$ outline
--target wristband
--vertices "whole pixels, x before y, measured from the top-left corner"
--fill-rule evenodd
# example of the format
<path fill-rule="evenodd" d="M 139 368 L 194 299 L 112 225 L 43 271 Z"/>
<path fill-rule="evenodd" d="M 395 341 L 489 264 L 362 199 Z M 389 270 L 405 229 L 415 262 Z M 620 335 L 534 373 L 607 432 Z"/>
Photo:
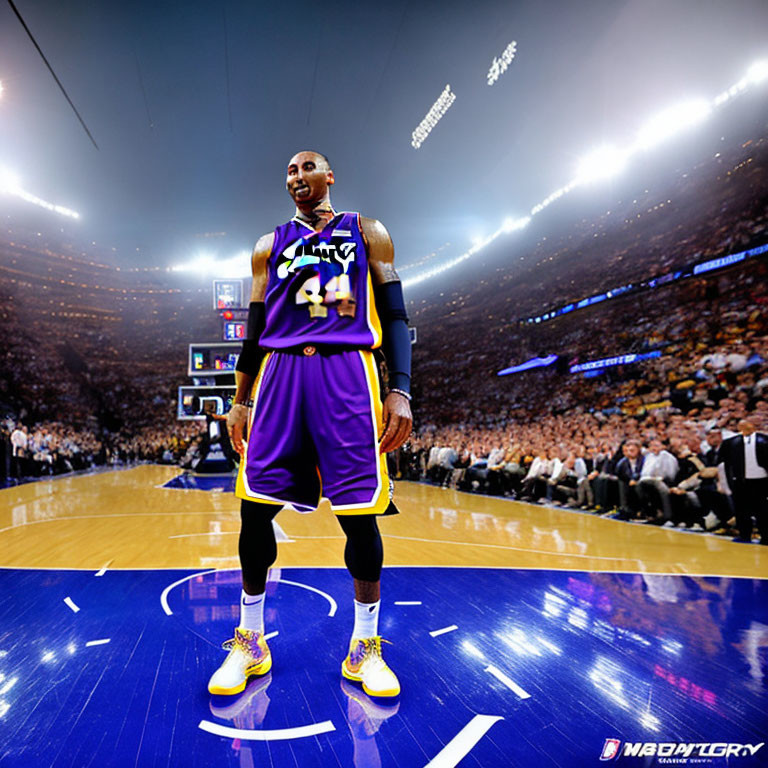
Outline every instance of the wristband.
<path fill-rule="evenodd" d="M 238 406 L 243 406 L 249 408 L 253 407 L 254 403 L 255 402 L 251 399 L 248 400 L 244 402 L 233 402 L 233 406 L 237 405 Z"/>
<path fill-rule="evenodd" d="M 246 338 L 243 343 L 241 352 L 236 365 L 236 370 L 256 378 L 265 352 L 259 346 L 259 339 L 266 325 L 264 302 L 250 302 L 249 309 Z"/>
<path fill-rule="evenodd" d="M 410 393 L 398 388 L 390 388 L 388 393 L 396 393 L 404 397 L 409 401 L 411 401 L 412 397 Z"/>

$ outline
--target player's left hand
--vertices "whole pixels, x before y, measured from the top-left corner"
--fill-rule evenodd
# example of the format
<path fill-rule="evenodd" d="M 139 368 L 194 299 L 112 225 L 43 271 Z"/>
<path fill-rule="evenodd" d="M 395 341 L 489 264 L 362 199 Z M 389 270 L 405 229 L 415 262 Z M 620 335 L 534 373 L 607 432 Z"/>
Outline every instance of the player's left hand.
<path fill-rule="evenodd" d="M 248 417 L 248 409 L 245 405 L 234 403 L 226 417 L 227 428 L 231 442 L 236 452 L 243 456 L 245 452 L 245 447 L 243 443 L 243 436 Z"/>
<path fill-rule="evenodd" d="M 383 413 L 384 431 L 380 441 L 380 453 L 387 453 L 395 450 L 404 444 L 412 431 L 412 415 L 409 400 L 399 393 L 391 392 L 386 397 L 383 404 Z"/>

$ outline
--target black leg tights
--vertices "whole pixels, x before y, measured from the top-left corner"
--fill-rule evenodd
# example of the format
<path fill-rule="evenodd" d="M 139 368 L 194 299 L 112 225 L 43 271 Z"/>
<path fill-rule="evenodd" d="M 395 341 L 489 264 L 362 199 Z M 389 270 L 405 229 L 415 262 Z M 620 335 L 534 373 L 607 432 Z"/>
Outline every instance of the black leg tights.
<path fill-rule="evenodd" d="M 239 540 L 239 554 L 242 572 L 243 589 L 247 593 L 253 595 L 264 593 L 268 570 L 275 561 L 277 556 L 277 548 L 272 521 L 280 510 L 281 506 L 241 500 L 241 528 Z"/>
<path fill-rule="evenodd" d="M 239 540 L 239 553 L 242 572 L 243 588 L 247 594 L 259 594 L 265 591 L 268 569 L 276 560 L 277 548 L 272 521 L 280 510 L 280 506 L 241 500 L 241 528 Z M 375 515 L 336 516 L 347 538 L 345 549 L 345 563 L 350 573 L 356 581 L 379 583 L 383 560 L 383 546 Z"/>
<path fill-rule="evenodd" d="M 383 546 L 375 515 L 337 515 L 337 519 L 347 537 L 344 556 L 346 566 L 355 580 L 369 582 L 379 582 L 381 573 L 383 560 Z"/>

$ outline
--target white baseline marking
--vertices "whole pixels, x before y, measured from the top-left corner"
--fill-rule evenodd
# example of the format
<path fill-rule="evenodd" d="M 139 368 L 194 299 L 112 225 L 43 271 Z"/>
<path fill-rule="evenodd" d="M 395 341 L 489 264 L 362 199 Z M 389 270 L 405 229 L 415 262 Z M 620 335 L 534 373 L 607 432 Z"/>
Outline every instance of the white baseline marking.
<path fill-rule="evenodd" d="M 237 738 L 245 740 L 264 741 L 286 740 L 318 735 L 324 733 L 335 731 L 335 727 L 331 721 L 326 721 L 298 727 L 269 730 L 251 730 L 235 728 L 204 720 L 200 720 L 199 728 L 213 734 L 230 738 Z"/>
<path fill-rule="evenodd" d="M 422 601 L 395 601 L 394 603 L 395 605 L 404 606 L 418 605 L 422 605 Z"/>
<path fill-rule="evenodd" d="M 476 715 L 451 741 L 447 743 L 439 753 L 427 764 L 424 768 L 454 768 L 462 760 L 489 729 L 497 722 L 504 719 L 502 716 Z"/>
<path fill-rule="evenodd" d="M 678 571 L 664 570 L 646 570 L 642 567 L 634 570 L 626 570 L 614 568 L 591 568 L 589 572 L 632 575 L 650 575 L 684 577 L 692 576 L 706 578 L 745 578 L 766 581 L 768 577 L 745 573 L 701 573 L 697 571 L 679 570 L 681 566 L 677 565 Z M 554 571 L 568 573 L 584 573 L 583 568 L 556 566 L 510 566 L 488 565 L 483 566 L 461 565 L 443 565 L 439 568 L 465 570 L 482 568 L 483 570 L 514 571 Z M 31 571 L 82 572 L 91 571 L 91 568 L 64 567 L 58 566 L 24 566 L 20 565 L 8 566 L 0 564 L 0 572 L 13 570 L 20 571 Z M 178 571 L 185 566 L 137 566 L 114 568 L 119 572 L 149 572 Z M 414 563 L 404 563 L 392 566 L 387 565 L 383 567 L 388 570 L 401 569 L 420 569 L 433 568 L 437 566 Z M 315 565 L 313 570 L 343 570 L 338 565 Z M 231 560 L 236 560 L 238 556 L 215 558 L 200 558 L 201 562 Z M 285 565 L 280 567 L 285 570 L 298 569 L 306 569 L 306 565 Z M 58 482 L 61 478 L 54 477 L 49 482 Z M 217 570 L 240 570 L 233 568 L 222 568 Z M 316 538 L 314 537 L 293 537 L 297 538 Z M 345 537 L 331 537 L 344 539 Z M 729 540 L 728 546 L 732 546 Z M 739 545 L 734 543 L 734 547 Z"/>
<path fill-rule="evenodd" d="M 491 674 L 515 693 L 519 698 L 524 699 L 530 698 L 530 694 L 525 691 L 503 672 L 493 665 L 489 665 L 485 670 Z"/>
<path fill-rule="evenodd" d="M 64 600 L 65 604 L 74 612 L 76 613 L 80 611 L 80 609 L 68 595 Z"/>
<path fill-rule="evenodd" d="M 436 630 L 429 632 L 431 637 L 435 637 L 458 629 L 458 625 L 451 625 L 446 627 Z"/>
<path fill-rule="evenodd" d="M 111 641 L 110 638 L 94 640 L 86 642 L 85 646 L 88 647 L 101 645 L 109 643 Z"/>
<path fill-rule="evenodd" d="M 271 639 L 279 635 L 279 631 L 276 631 L 269 633 L 264 636 L 264 639 L 267 640 Z"/>

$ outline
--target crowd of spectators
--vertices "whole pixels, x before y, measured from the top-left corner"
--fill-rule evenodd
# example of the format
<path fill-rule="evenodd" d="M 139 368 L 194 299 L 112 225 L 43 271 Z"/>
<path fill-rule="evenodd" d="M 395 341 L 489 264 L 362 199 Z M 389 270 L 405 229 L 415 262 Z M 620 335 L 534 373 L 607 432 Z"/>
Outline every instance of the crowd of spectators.
<path fill-rule="evenodd" d="M 715 450 L 723 440 L 738 434 L 745 418 L 761 433 L 768 430 L 768 263 L 760 260 L 735 266 L 723 273 L 667 286 L 646 295 L 641 303 L 630 297 L 555 320 L 537 329 L 547 340 L 547 350 L 561 355 L 567 365 L 531 370 L 499 379 L 469 369 L 461 390 L 474 392 L 471 400 L 449 396 L 447 388 L 457 388 L 456 377 L 442 364 L 427 369 L 435 391 L 423 399 L 435 407 L 422 410 L 420 425 L 398 459 L 397 474 L 408 479 L 423 480 L 449 487 L 583 509 L 626 519 L 734 534 L 731 495 Z M 632 364 L 607 368 L 596 375 L 567 373 L 572 362 L 656 349 L 660 356 Z"/>
<path fill-rule="evenodd" d="M 113 468 L 143 462 L 179 464 L 188 449 L 205 433 L 199 422 L 180 422 L 164 427 L 148 427 L 130 435 L 120 432 L 112 433 L 105 431 L 98 433 L 86 428 L 79 429 L 60 422 L 38 422 L 29 426 L 22 420 L 16 420 L 10 417 L 0 421 L 0 486 L 16 484 L 39 478 L 102 467 Z"/>

